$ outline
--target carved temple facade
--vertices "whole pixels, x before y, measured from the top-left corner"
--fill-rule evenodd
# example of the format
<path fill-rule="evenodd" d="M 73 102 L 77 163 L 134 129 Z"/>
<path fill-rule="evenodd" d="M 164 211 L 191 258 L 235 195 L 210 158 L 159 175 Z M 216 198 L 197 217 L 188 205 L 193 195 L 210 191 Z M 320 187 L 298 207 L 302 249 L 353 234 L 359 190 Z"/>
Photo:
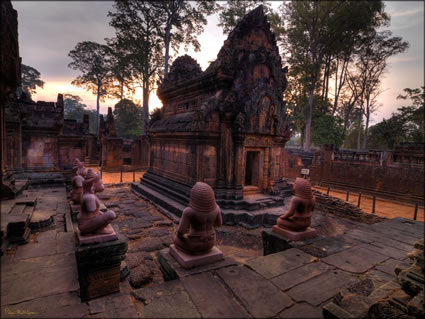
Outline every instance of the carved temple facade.
<path fill-rule="evenodd" d="M 290 138 L 283 94 L 287 84 L 285 74 L 287 69 L 282 69 L 281 62 L 275 38 L 261 6 L 247 14 L 229 35 L 215 60 L 204 72 L 195 60 L 186 55 L 176 59 L 158 91 L 163 107 L 160 114 L 155 121 L 150 123 L 148 134 L 150 145 L 150 166 L 141 181 L 141 185 L 172 198 L 183 204 L 187 204 L 190 188 L 198 181 L 202 181 L 212 186 L 219 204 L 230 207 L 229 203 L 242 200 L 248 196 L 255 193 L 278 195 L 283 175 L 283 153 L 285 144 Z"/>

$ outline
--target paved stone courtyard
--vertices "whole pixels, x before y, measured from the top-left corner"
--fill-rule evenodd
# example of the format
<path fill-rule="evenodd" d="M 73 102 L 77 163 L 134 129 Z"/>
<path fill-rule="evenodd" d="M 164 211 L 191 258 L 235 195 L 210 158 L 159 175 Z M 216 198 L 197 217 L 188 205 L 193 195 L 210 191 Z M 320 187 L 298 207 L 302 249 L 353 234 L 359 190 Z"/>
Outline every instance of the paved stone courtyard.
<path fill-rule="evenodd" d="M 415 241 L 424 237 L 423 223 L 402 218 L 388 219 L 379 223 L 368 225 L 314 211 L 313 227 L 319 230 L 319 237 L 298 243 L 296 247 L 274 254 L 262 256 L 261 229 L 246 229 L 240 226 L 224 226 L 217 229 L 218 247 L 229 257 L 226 263 L 181 274 L 179 280 L 165 281 L 160 268 L 159 256 L 165 253 L 172 242 L 176 224 L 162 214 L 150 203 L 130 192 L 129 186 L 108 187 L 98 196 L 106 207 L 115 211 L 119 217 L 113 222 L 113 227 L 128 238 L 129 247 L 123 267 L 127 266 L 131 273 L 120 283 L 121 292 L 82 303 L 78 295 L 79 287 L 77 268 L 74 254 L 75 240 L 73 229 L 70 225 L 69 209 L 65 188 L 55 188 L 27 190 L 15 200 L 37 198 L 38 215 L 43 213 L 53 217 L 55 222 L 46 231 L 32 233 L 27 244 L 8 250 L 1 258 L 1 317 L 96 317 L 101 318 L 110 317 L 180 318 L 184 317 L 229 318 L 251 317 L 322 318 L 322 307 L 331 300 L 336 300 L 345 293 L 360 290 L 364 294 L 369 294 L 395 277 L 394 270 L 395 264 L 408 264 L 407 254 L 412 248 Z M 2 203 L 2 215 L 14 206 L 12 202 L 8 201 Z"/>

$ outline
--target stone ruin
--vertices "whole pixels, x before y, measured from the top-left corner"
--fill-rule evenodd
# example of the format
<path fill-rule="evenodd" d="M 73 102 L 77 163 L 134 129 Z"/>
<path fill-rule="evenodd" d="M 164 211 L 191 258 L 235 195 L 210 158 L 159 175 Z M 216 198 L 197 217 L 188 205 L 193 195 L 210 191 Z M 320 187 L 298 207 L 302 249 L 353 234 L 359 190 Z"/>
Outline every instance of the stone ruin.
<path fill-rule="evenodd" d="M 277 195 L 286 190 L 283 178 L 283 153 L 285 145 L 291 135 L 288 126 L 284 102 L 282 97 L 287 85 L 286 75 L 287 68 L 282 69 L 281 62 L 275 38 L 261 6 L 246 15 L 230 34 L 219 52 L 216 60 L 203 72 L 194 59 L 187 55 L 177 58 L 171 67 L 170 72 L 158 90 L 158 94 L 164 105 L 158 117 L 149 124 L 148 135 L 150 146 L 150 166 L 139 184 L 134 184 L 132 188 L 180 217 L 183 206 L 187 205 L 191 187 L 199 181 L 209 184 L 214 190 L 218 204 L 223 208 L 254 210 L 283 204 L 282 198 Z M 169 201 L 160 200 L 165 196 Z M 251 195 L 257 195 L 253 201 Z"/>

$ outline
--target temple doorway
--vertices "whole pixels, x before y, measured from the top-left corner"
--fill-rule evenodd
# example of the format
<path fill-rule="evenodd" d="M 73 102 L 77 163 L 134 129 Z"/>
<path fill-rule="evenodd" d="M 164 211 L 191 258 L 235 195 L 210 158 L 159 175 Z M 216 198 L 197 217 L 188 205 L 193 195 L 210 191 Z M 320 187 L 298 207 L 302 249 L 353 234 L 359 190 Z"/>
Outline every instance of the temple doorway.
<path fill-rule="evenodd" d="M 259 183 L 259 173 L 260 169 L 259 164 L 260 164 L 259 157 L 260 152 L 258 151 L 247 151 L 246 154 L 245 176 L 245 186 L 260 186 Z"/>

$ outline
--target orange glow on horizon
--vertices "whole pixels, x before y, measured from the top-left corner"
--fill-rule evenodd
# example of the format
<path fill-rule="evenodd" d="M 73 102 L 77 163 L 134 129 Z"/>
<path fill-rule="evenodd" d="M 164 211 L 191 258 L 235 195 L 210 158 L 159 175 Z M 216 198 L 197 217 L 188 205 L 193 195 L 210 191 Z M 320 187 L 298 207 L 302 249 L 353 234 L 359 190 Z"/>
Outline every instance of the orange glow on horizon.
<path fill-rule="evenodd" d="M 56 102 L 58 93 L 77 95 L 83 100 L 82 103 L 86 104 L 89 109 L 96 110 L 96 96 L 89 91 L 87 91 L 83 88 L 77 87 L 64 80 L 56 80 L 50 81 L 46 80 L 43 88 L 37 88 L 36 93 L 31 97 L 35 101 Z M 162 108 L 162 102 L 158 97 L 155 90 L 150 94 L 149 101 L 149 111 L 152 111 L 156 107 Z M 114 105 L 120 101 L 117 99 L 105 99 L 105 101 L 100 103 L 100 114 L 107 114 L 108 107 L 114 108 Z M 141 88 L 137 88 L 134 96 L 126 97 L 133 100 L 135 103 L 142 104 L 143 96 Z"/>

